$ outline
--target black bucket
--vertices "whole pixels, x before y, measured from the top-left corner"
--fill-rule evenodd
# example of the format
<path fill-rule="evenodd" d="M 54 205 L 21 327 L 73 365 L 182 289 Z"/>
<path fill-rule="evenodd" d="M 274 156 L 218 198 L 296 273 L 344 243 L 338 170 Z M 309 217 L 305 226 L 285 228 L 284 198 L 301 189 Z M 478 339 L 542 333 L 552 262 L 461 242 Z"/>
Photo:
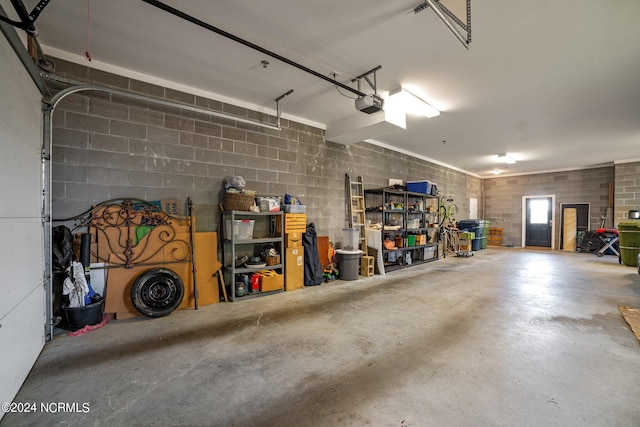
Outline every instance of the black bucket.
<path fill-rule="evenodd" d="M 64 310 L 66 322 L 66 329 L 74 331 L 83 328 L 84 326 L 97 324 L 101 322 L 103 317 L 105 300 L 104 298 L 99 301 L 82 307 L 65 307 Z"/>

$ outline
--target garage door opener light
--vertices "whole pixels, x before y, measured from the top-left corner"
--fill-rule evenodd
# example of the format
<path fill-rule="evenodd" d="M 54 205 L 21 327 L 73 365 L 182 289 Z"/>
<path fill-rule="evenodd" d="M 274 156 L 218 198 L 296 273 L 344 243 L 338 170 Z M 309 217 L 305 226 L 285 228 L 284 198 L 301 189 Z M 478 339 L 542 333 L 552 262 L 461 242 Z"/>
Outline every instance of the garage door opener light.
<path fill-rule="evenodd" d="M 503 154 L 499 154 L 498 157 L 499 160 L 507 164 L 515 164 L 516 162 L 516 160 L 511 156 L 505 153 Z"/>
<path fill-rule="evenodd" d="M 440 115 L 440 111 L 431 105 L 421 97 L 403 87 L 400 87 L 389 92 L 389 98 L 395 102 L 397 100 L 399 105 L 402 107 L 406 114 L 425 116 L 431 118 Z"/>

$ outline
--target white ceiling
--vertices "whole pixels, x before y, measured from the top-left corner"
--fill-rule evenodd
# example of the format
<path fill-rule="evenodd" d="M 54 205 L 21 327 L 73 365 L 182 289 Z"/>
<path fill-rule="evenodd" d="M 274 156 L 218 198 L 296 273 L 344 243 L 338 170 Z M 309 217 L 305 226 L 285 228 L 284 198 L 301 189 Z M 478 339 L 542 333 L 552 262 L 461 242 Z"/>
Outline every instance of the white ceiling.
<path fill-rule="evenodd" d="M 491 176 L 494 169 L 510 174 L 581 168 L 640 159 L 640 0 L 538 0 L 472 0 L 472 41 L 467 51 L 431 10 L 412 13 L 423 0 L 267 0 L 166 0 L 166 4 L 325 75 L 338 71 L 337 80 L 354 87 L 350 79 L 381 65 L 376 75 L 378 90 L 383 93 L 401 84 L 418 86 L 442 115 L 430 119 L 407 116 L 407 128 L 376 135 L 375 142 L 481 176 Z M 341 95 L 332 84 L 236 42 L 191 24 L 139 0 L 89 0 L 90 20 L 86 3 L 75 0 L 54 0 L 46 8 L 35 24 L 45 53 L 64 57 L 101 69 L 120 68 L 170 82 L 193 91 L 213 94 L 223 100 L 236 99 L 239 105 L 275 110 L 275 99 L 292 88 L 294 92 L 284 102 L 284 114 L 323 126 L 356 114 L 354 101 Z M 519 162 L 514 165 L 499 164 L 496 154 L 511 153 Z M 5 10 L 13 10 L 9 0 L 0 0 Z M 30 11 L 38 1 L 29 0 L 24 3 Z M 87 48 L 94 60 L 83 59 Z M 270 61 L 267 69 L 261 66 L 262 59 Z M 364 82 L 362 91 L 371 91 Z"/>

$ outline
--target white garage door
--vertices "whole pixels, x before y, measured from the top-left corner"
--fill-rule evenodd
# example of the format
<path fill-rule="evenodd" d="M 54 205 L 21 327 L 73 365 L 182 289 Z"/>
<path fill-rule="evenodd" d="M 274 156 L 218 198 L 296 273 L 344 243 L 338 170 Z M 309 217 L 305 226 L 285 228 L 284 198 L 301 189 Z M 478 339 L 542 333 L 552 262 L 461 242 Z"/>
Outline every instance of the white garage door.
<path fill-rule="evenodd" d="M 11 402 L 22 384 L 43 347 L 45 336 L 45 292 L 43 280 L 43 228 L 41 220 L 42 204 L 42 168 L 40 159 L 42 139 L 41 95 L 4 36 L 0 34 L 0 243 L 0 350 L 1 354 L 0 373 L 0 402 Z M 5 412 L 0 412 L 1 419 Z"/>

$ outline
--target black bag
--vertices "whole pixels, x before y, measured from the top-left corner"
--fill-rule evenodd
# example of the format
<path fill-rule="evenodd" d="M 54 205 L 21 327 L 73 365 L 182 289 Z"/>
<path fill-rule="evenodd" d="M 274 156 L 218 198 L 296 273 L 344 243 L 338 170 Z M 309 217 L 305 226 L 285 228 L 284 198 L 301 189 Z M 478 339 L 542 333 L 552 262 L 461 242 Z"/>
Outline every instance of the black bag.
<path fill-rule="evenodd" d="M 323 270 L 320 261 L 317 243 L 317 236 L 314 223 L 309 223 L 306 228 L 306 232 L 303 236 L 302 240 L 304 249 L 304 282 L 305 286 L 313 286 L 322 284 L 323 280 Z"/>
<path fill-rule="evenodd" d="M 65 271 L 70 265 L 74 258 L 73 245 L 73 236 L 70 230 L 66 226 L 63 225 L 52 228 L 52 269 L 55 271 Z"/>

